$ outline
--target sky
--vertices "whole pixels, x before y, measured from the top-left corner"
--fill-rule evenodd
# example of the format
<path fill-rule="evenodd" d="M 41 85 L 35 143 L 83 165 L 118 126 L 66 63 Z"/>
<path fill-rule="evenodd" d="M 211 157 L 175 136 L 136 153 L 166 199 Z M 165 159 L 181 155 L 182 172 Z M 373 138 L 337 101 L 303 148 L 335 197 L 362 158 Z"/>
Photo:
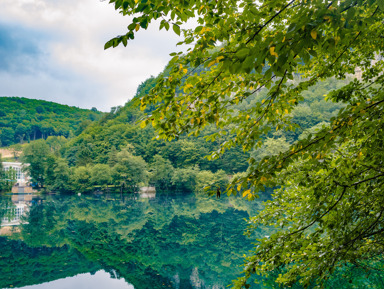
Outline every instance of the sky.
<path fill-rule="evenodd" d="M 140 30 L 134 41 L 129 42 L 127 47 L 122 46 L 117 48 L 104 50 L 104 44 L 112 38 L 125 33 L 131 18 L 120 15 L 108 1 L 92 0 L 0 0 L 0 96 L 15 96 L 46 100 L 83 108 L 96 108 L 102 111 L 109 111 L 111 107 L 124 104 L 135 95 L 138 85 L 151 76 L 158 76 L 170 59 L 169 53 L 180 50 L 175 45 L 180 40 L 174 33 L 158 30 L 157 24 L 147 30 Z"/>

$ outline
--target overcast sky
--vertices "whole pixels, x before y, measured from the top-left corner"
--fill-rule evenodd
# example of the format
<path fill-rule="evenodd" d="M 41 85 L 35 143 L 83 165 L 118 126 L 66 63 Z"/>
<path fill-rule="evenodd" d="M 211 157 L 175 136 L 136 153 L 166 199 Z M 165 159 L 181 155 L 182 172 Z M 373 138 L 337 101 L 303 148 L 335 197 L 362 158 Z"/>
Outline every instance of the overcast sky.
<path fill-rule="evenodd" d="M 128 17 L 121 16 L 108 1 L 92 0 L 0 0 L 0 96 L 16 96 L 47 100 L 84 108 L 95 107 L 103 111 L 109 111 L 110 107 L 123 104 L 135 94 L 138 85 L 152 75 L 158 75 L 170 59 L 169 53 L 179 50 L 176 46 L 178 39 L 174 33 L 159 32 L 156 25 L 147 31 L 140 30 L 135 40 L 124 46 L 103 51 L 104 43 L 115 36 L 126 32 L 126 27 L 130 23 Z"/>

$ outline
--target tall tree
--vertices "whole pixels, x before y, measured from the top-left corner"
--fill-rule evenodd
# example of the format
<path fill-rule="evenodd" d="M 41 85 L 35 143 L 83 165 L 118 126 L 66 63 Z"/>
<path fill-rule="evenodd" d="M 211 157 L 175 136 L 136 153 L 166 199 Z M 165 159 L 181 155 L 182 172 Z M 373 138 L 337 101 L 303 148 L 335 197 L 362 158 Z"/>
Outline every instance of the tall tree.
<path fill-rule="evenodd" d="M 27 170 L 32 182 L 38 187 L 43 187 L 45 182 L 46 174 L 46 169 L 48 165 L 48 157 L 50 153 L 49 147 L 45 140 L 41 139 L 33 142 L 28 145 L 23 151 L 22 162 L 28 164 L 25 169 Z"/>
<path fill-rule="evenodd" d="M 279 187 L 258 217 L 249 220 L 255 229 L 260 225 L 276 225 L 279 229 L 276 233 L 259 241 L 254 253 L 247 261 L 244 277 L 235 282 L 235 288 L 250 288 L 247 279 L 254 271 L 263 274 L 281 270 L 276 280 L 286 287 L 298 282 L 307 287 L 316 280 L 321 283 L 347 262 L 358 264 L 373 256 L 381 256 L 384 250 L 383 147 L 384 80 L 382 55 L 384 46 L 384 2 L 380 0 L 357 1 L 299 0 L 266 0 L 194 1 L 174 0 L 170 3 L 159 0 L 149 2 L 145 0 L 134 1 L 110 0 L 123 15 L 134 15 L 126 33 L 107 42 L 105 48 L 114 47 L 131 39 L 154 20 L 159 19 L 160 28 L 170 29 L 182 36 L 180 44 L 193 44 L 185 53 L 174 53 L 166 74 L 160 76 L 154 89 L 140 99 L 141 109 L 158 104 L 142 125 L 152 123 L 161 138 L 172 139 L 190 131 L 197 135 L 207 124 L 215 124 L 220 131 L 209 138 L 213 140 L 228 131 L 235 136 L 222 145 L 220 150 L 211 154 L 213 159 L 233 146 L 240 145 L 246 150 L 261 146 L 265 135 L 272 129 L 294 130 L 296 126 L 290 115 L 294 108 L 304 100 L 306 90 L 323 79 L 333 77 L 342 79 L 358 70 L 358 77 L 337 90 L 328 92 L 326 97 L 331 101 L 343 102 L 345 107 L 330 121 L 330 125 L 294 144 L 285 152 L 273 157 L 267 157 L 258 162 L 250 156 L 250 168 L 246 176 L 234 179 L 228 189 L 229 194 L 243 191 L 243 196 L 251 200 L 265 187 Z M 268 91 L 264 99 L 236 113 L 232 112 L 232 106 L 241 102 L 264 88 Z M 197 27 L 183 29 L 183 24 L 191 20 L 197 20 Z M 301 81 L 292 81 L 297 74 L 302 77 Z"/>

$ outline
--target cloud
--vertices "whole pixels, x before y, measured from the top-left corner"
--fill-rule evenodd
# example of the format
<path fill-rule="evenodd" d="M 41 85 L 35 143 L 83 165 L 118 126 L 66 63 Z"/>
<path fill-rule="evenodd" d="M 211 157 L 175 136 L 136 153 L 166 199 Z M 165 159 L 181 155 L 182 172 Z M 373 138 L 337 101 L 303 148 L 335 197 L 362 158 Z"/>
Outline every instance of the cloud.
<path fill-rule="evenodd" d="M 120 47 L 103 51 L 104 43 L 114 36 L 124 33 L 130 18 L 124 17 L 115 11 L 113 6 L 98 0 L 1 0 L 0 23 L 0 95 L 17 95 L 27 97 L 44 99 L 87 108 L 95 106 L 99 109 L 106 110 L 113 106 L 122 105 L 135 94 L 138 85 L 150 76 L 160 73 L 170 58 L 169 53 L 176 50 L 177 36 L 163 31 L 159 32 L 157 27 L 151 27 L 146 31 L 140 30 L 135 40 L 126 47 Z"/>
<path fill-rule="evenodd" d="M 0 71 L 8 71 L 11 73 L 31 73 L 34 67 L 39 65 L 38 59 L 44 55 L 44 53 L 36 42 L 36 39 L 44 37 L 38 33 L 24 29 L 21 27 L 9 25 L 0 22 Z"/>

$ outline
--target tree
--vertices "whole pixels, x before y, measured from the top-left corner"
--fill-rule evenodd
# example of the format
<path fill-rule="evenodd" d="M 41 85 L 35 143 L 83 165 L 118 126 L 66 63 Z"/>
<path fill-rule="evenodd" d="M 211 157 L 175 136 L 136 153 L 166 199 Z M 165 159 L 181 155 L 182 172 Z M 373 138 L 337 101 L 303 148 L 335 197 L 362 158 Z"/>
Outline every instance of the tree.
<path fill-rule="evenodd" d="M 0 192 L 11 190 L 11 189 L 13 185 L 16 181 L 16 172 L 12 169 L 5 171 L 4 170 L 2 162 L 2 156 L 0 153 Z"/>
<path fill-rule="evenodd" d="M 72 191 L 78 192 L 79 193 L 83 193 L 91 190 L 92 189 L 91 176 L 90 167 L 86 166 L 80 166 L 74 168 L 70 176 L 70 181 L 72 185 Z"/>
<path fill-rule="evenodd" d="M 110 0 L 123 15 L 134 15 L 126 33 L 107 42 L 105 48 L 127 43 L 142 28 L 146 29 L 153 20 L 160 19 L 160 29 L 172 27 L 175 33 L 183 36 L 179 44 L 193 44 L 185 53 L 175 53 L 165 73 L 159 76 L 156 87 L 147 95 L 140 98 L 141 109 L 155 105 L 156 109 L 143 122 L 143 126 L 150 123 L 156 128 L 160 138 L 169 139 L 177 138 L 186 133 L 197 135 L 209 124 L 215 124 L 219 131 L 206 138 L 213 140 L 221 135 L 229 133 L 235 136 L 221 145 L 220 149 L 211 154 L 211 158 L 216 158 L 227 150 L 238 145 L 247 151 L 262 146 L 266 135 L 272 130 L 293 130 L 297 127 L 290 113 L 304 100 L 306 90 L 322 80 L 331 77 L 343 79 L 359 70 L 361 74 L 338 89 L 327 93 L 327 100 L 344 103 L 344 108 L 330 120 L 330 125 L 292 144 L 288 150 L 272 157 L 267 157 L 259 162 L 249 157 L 250 168 L 245 176 L 233 179 L 227 190 L 230 195 L 243 190 L 243 196 L 252 201 L 266 187 L 278 187 L 263 211 L 250 220 L 251 231 L 261 225 L 275 226 L 279 228 L 274 234 L 259 241 L 253 255 L 246 260 L 245 276 L 234 283 L 235 288 L 248 287 L 247 280 L 252 273 L 267 274 L 281 270 L 276 280 L 286 287 L 298 282 L 306 287 L 315 282 L 322 284 L 335 271 L 349 263 L 358 264 L 374 256 L 382 256 L 384 246 L 383 149 L 384 76 L 383 71 L 384 28 L 382 21 L 384 14 L 384 2 L 372 0 L 314 1 L 283 0 L 263 1 L 172 1 L 171 5 L 162 1 L 132 1 Z M 263 89 L 267 91 L 264 99 L 235 113 L 232 108 Z M 182 25 L 192 19 L 197 19 L 198 27 L 183 29 Z"/>
<path fill-rule="evenodd" d="M 8 146 L 13 143 L 15 136 L 15 132 L 12 128 L 6 127 L 5 127 L 1 129 L 0 139 L 2 147 L 3 146 Z"/>
<path fill-rule="evenodd" d="M 218 189 L 223 191 L 228 183 L 228 177 L 224 171 L 222 170 L 217 171 L 219 172 L 213 173 L 209 171 L 199 171 L 196 176 L 196 179 L 195 192 L 199 193 L 203 193 L 204 192 L 204 188 L 208 187 L 213 189 L 216 190 Z"/>
<path fill-rule="evenodd" d="M 146 182 L 147 174 L 146 168 L 147 164 L 142 157 L 133 155 L 128 149 L 124 149 L 117 154 L 118 163 L 112 168 L 112 177 L 116 185 L 120 186 L 122 191 L 125 187 L 129 192 L 136 192 L 139 188 L 139 184 Z"/>
<path fill-rule="evenodd" d="M 67 160 L 66 160 L 62 158 L 57 158 L 54 165 L 54 171 L 55 181 L 50 189 L 55 190 L 62 192 L 66 192 L 70 190 L 70 168 L 69 168 Z"/>
<path fill-rule="evenodd" d="M 153 158 L 153 160 L 150 167 L 151 167 L 150 176 L 150 183 L 154 185 L 157 189 L 163 189 L 161 190 L 169 189 L 171 185 L 172 176 L 174 172 L 174 168 L 171 163 L 168 159 L 165 159 L 161 156 L 157 154 Z"/>
<path fill-rule="evenodd" d="M 43 187 L 44 185 L 46 175 L 47 162 L 50 151 L 49 152 L 49 147 L 45 140 L 41 139 L 35 141 L 31 143 L 25 148 L 23 152 L 22 159 L 23 163 L 30 164 L 26 168 L 31 179 L 32 183 L 35 183 L 37 187 Z"/>
<path fill-rule="evenodd" d="M 112 182 L 111 169 L 109 165 L 105 164 L 97 164 L 91 168 L 91 181 L 93 185 L 100 186 L 103 188 L 108 187 Z"/>

